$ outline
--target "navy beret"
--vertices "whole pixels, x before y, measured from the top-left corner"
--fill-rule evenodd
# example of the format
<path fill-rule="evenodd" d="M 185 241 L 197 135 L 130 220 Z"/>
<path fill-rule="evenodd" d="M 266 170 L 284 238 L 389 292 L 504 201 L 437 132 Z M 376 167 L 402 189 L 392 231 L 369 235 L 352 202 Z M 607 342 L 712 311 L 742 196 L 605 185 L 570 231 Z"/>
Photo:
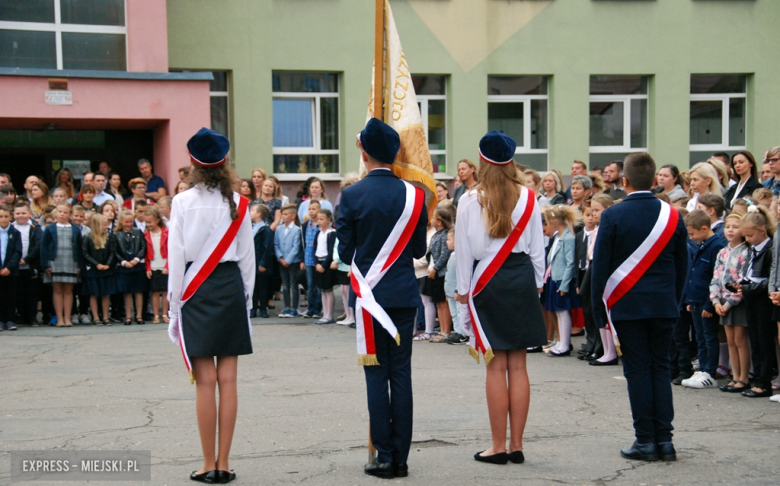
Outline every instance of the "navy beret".
<path fill-rule="evenodd" d="M 511 137 L 500 131 L 496 130 L 492 130 L 485 135 L 480 141 L 479 146 L 479 154 L 481 159 L 489 163 L 496 165 L 506 165 L 513 161 L 516 147 L 516 143 Z"/>
<path fill-rule="evenodd" d="M 370 156 L 380 162 L 388 164 L 392 164 L 400 148 L 400 138 L 395 129 L 376 118 L 372 118 L 358 135 L 358 139 L 363 150 Z"/>
<path fill-rule="evenodd" d="M 206 167 L 213 167 L 221 165 L 226 161 L 226 157 L 230 149 L 230 143 L 228 138 L 210 129 L 203 127 L 186 143 L 193 161 L 197 164 Z"/>

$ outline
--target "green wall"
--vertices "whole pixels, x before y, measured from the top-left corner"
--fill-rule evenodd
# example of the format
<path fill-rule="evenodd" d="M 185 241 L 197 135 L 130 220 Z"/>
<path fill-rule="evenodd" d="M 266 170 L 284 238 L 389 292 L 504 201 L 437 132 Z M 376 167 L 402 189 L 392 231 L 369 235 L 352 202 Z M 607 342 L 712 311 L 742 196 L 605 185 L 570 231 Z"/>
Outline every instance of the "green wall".
<path fill-rule="evenodd" d="M 477 144 L 487 127 L 487 75 L 492 74 L 542 74 L 550 77 L 549 166 L 567 172 L 573 159 L 588 160 L 589 121 L 588 116 L 589 75 L 596 74 L 649 74 L 649 149 L 658 162 L 687 166 L 689 155 L 689 90 L 691 73 L 748 73 L 747 147 L 760 159 L 767 148 L 780 144 L 780 119 L 771 113 L 780 97 L 780 67 L 776 35 L 780 0 L 553 0 L 549 6 L 469 72 L 464 71 L 406 0 L 390 0 L 401 38 L 413 74 L 448 74 L 448 170 L 453 175 L 456 160 L 475 157 Z M 256 166 L 272 168 L 272 103 L 271 74 L 273 70 L 340 71 L 341 143 L 341 172 L 357 169 L 358 152 L 352 141 L 365 122 L 373 51 L 373 1 L 365 0 L 168 0 L 169 62 L 172 69 L 231 70 L 231 136 L 234 146 L 233 157 L 241 174 Z M 476 2 L 497 2 L 506 0 L 470 0 Z M 429 0 L 443 4 L 451 0 Z M 490 25 L 479 27 L 490 33 Z"/>

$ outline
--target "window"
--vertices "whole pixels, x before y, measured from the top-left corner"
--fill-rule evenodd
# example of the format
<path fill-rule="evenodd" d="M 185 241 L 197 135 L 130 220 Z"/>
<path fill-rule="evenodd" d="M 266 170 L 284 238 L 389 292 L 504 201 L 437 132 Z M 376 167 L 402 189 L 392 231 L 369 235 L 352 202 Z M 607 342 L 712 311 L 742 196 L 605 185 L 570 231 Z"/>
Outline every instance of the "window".
<path fill-rule="evenodd" d="M 339 108 L 338 75 L 334 73 L 294 72 L 273 72 L 273 169 L 275 174 L 308 174 L 312 173 L 331 174 L 339 174 Z"/>
<path fill-rule="evenodd" d="M 102 0 L 98 2 L 85 0 L 25 0 L 21 1 L 0 1 L 0 67 L 66 69 L 101 70 L 114 70 L 123 71 L 127 69 L 126 54 L 125 0 Z"/>
<path fill-rule="evenodd" d="M 215 131 L 229 138 L 230 138 L 229 130 L 228 107 L 228 73 L 225 71 L 212 71 L 214 80 L 210 81 L 211 123 L 211 128 Z"/>
<path fill-rule="evenodd" d="M 433 170 L 435 174 L 447 175 L 446 126 L 446 76 L 430 75 L 411 75 L 425 132 L 432 163 Z"/>
<path fill-rule="evenodd" d="M 590 129 L 590 164 L 602 165 L 606 160 L 619 159 L 631 152 L 646 151 L 648 143 L 648 82 L 646 76 L 590 76 L 590 85 L 589 123 Z"/>
<path fill-rule="evenodd" d="M 747 96 L 746 91 L 747 79 L 746 75 L 713 75 L 691 75 L 690 98 L 690 163 L 694 164 L 707 159 L 714 151 L 731 152 L 746 149 L 746 106 Z"/>
<path fill-rule="evenodd" d="M 488 76 L 488 130 L 500 130 L 512 137 L 517 144 L 515 160 L 526 167 L 545 172 L 548 168 L 548 80 L 546 76 Z"/>

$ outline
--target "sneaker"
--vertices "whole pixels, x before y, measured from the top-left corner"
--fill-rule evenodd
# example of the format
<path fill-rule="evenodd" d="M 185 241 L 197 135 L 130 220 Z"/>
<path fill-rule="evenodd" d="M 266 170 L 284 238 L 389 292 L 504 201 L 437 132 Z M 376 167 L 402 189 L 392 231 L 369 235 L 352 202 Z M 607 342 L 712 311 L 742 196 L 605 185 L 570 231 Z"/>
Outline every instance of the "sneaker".
<path fill-rule="evenodd" d="M 282 311 L 281 311 L 278 316 L 280 318 L 287 318 L 291 317 L 290 315 L 291 311 L 290 309 L 286 309 Z"/>
<path fill-rule="evenodd" d="M 780 402 L 780 394 L 776 394 L 771 397 L 770 398 L 771 401 L 776 402 Z"/>
<path fill-rule="evenodd" d="M 717 387 L 717 381 L 709 373 L 705 372 L 701 372 L 697 380 L 696 381 L 692 381 L 686 386 L 692 388 L 700 389 Z"/>
<path fill-rule="evenodd" d="M 56 316 L 52 316 L 50 320 L 48 325 L 51 326 L 56 326 L 57 322 L 57 318 Z"/>
<path fill-rule="evenodd" d="M 445 342 L 448 344 L 460 344 L 463 336 L 458 333 L 454 332 L 452 332 L 449 336 Z"/>
<path fill-rule="evenodd" d="M 303 315 L 293 310 L 290 310 L 290 312 L 288 315 L 288 317 L 293 318 L 298 318 L 303 317 Z"/>
<path fill-rule="evenodd" d="M 696 371 L 690 378 L 682 380 L 681 384 L 684 386 L 688 386 L 694 381 L 698 380 L 700 374 L 701 376 L 702 372 L 698 371 Z"/>
<path fill-rule="evenodd" d="M 91 318 L 87 315 L 81 315 L 80 318 L 80 323 L 83 324 L 89 324 L 92 322 Z"/>

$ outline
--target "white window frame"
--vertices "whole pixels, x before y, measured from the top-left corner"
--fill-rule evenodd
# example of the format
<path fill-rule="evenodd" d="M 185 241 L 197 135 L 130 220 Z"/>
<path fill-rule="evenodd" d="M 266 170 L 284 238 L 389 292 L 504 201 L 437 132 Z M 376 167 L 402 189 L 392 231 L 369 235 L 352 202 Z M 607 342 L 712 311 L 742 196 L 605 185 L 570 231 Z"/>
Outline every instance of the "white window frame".
<path fill-rule="evenodd" d="M 454 177 L 449 175 L 449 160 L 447 154 L 448 141 L 447 132 L 448 127 L 447 120 L 447 103 L 446 86 L 444 95 L 416 95 L 424 129 L 426 140 L 426 144 L 429 139 L 428 101 L 431 100 L 444 100 L 444 105 L 445 131 L 444 140 L 445 150 L 438 149 L 433 150 L 429 148 L 429 152 L 431 156 L 436 155 L 444 155 L 445 163 L 445 171 L 434 174 L 436 180 L 448 180 Z"/>
<path fill-rule="evenodd" d="M 611 102 L 615 103 L 619 102 L 623 102 L 623 112 L 624 116 L 623 123 L 623 145 L 617 146 L 589 146 L 589 153 L 615 153 L 648 152 L 647 146 L 643 147 L 631 147 L 631 100 L 645 100 L 648 102 L 647 119 L 645 125 L 648 131 L 646 138 L 649 146 L 649 94 L 634 94 L 632 95 L 589 95 L 589 104 L 595 102 Z"/>
<path fill-rule="evenodd" d="M 746 145 L 734 146 L 729 145 L 730 137 L 730 128 L 729 124 L 730 118 L 730 100 L 736 98 L 747 99 L 747 93 L 700 94 L 690 94 L 690 102 L 701 101 L 722 101 L 722 122 L 721 127 L 722 131 L 721 136 L 722 144 L 690 144 L 689 149 L 691 152 L 714 151 L 746 150 Z M 745 139 L 747 142 L 747 100 L 745 103 Z M 689 113 L 689 131 L 690 129 L 690 111 Z"/>
<path fill-rule="evenodd" d="M 273 100 L 282 99 L 306 99 L 314 101 L 314 107 L 312 111 L 313 147 L 273 147 L 273 155 L 339 155 L 338 172 L 328 173 L 297 173 L 275 174 L 280 181 L 292 181 L 305 180 L 313 174 L 325 180 L 341 180 L 342 158 L 340 149 L 330 149 L 326 150 L 321 148 L 321 98 L 335 98 L 340 99 L 340 92 L 336 92 L 273 92 Z M 340 112 L 341 106 L 339 102 L 339 146 L 341 146 L 341 121 Z"/>
<path fill-rule="evenodd" d="M 60 0 L 54 0 L 54 23 L 25 22 L 13 21 L 0 21 L 0 30 L 12 30 L 46 32 L 54 32 L 56 43 L 56 54 L 57 70 L 63 70 L 62 37 L 62 33 L 84 33 L 107 34 L 123 34 L 125 37 L 125 71 L 127 70 L 128 54 L 127 27 L 127 0 L 124 0 L 125 18 L 125 26 L 109 26 L 78 24 L 67 24 L 61 23 L 61 9 Z"/>
<path fill-rule="evenodd" d="M 549 121 L 550 107 L 549 94 L 541 95 L 487 95 L 487 103 L 523 103 L 523 145 L 517 145 L 515 152 L 516 155 L 521 154 L 547 154 L 547 162 L 545 171 L 549 169 Z M 531 102 L 534 100 L 543 100 L 547 102 L 547 137 L 546 144 L 547 148 L 543 149 L 535 149 L 531 148 L 532 127 L 531 126 Z"/>
<path fill-rule="evenodd" d="M 223 97 L 227 99 L 226 108 L 227 132 L 228 132 L 226 136 L 230 139 L 232 130 L 230 119 L 229 94 L 230 84 L 230 75 L 228 71 L 211 71 L 214 72 L 222 72 L 226 74 L 226 91 L 210 91 L 210 98 L 217 97 Z"/>

